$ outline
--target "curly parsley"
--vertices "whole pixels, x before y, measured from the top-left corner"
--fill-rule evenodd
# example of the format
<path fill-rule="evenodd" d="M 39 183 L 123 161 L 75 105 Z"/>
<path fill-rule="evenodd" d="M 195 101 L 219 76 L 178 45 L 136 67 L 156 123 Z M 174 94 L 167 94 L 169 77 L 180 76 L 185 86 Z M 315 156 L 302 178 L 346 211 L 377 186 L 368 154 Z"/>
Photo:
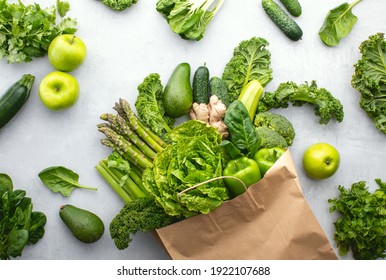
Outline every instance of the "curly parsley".
<path fill-rule="evenodd" d="M 376 179 L 379 188 L 371 193 L 368 188 L 366 182 L 362 181 L 353 184 L 349 190 L 340 185 L 338 188 L 340 192 L 339 198 L 328 199 L 328 202 L 333 205 L 330 208 L 330 212 L 338 211 L 341 215 L 334 224 L 336 229 L 334 238 L 337 242 L 340 255 L 345 255 L 351 250 L 355 259 L 366 260 L 372 260 L 386 257 L 386 182 L 382 182 L 381 179 Z"/>
<path fill-rule="evenodd" d="M 24 5 L 20 0 L 18 3 L 8 3 L 7 0 L 0 0 L 0 60 L 7 58 L 7 63 L 15 63 L 30 62 L 36 57 L 41 57 L 46 54 L 50 43 L 55 37 L 61 34 L 75 34 L 77 23 L 75 19 L 68 18 L 64 18 L 58 23 L 56 23 L 56 16 L 57 8 L 53 6 L 42 9 L 39 4 Z M 57 0 L 58 13 L 64 16 L 69 9 L 69 2 Z"/>

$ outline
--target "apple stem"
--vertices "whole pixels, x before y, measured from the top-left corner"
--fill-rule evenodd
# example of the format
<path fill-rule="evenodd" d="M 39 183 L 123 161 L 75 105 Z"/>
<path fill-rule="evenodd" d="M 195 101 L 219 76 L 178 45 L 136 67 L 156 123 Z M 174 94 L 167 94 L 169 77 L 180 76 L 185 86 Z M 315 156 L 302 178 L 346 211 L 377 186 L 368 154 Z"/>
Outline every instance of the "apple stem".
<path fill-rule="evenodd" d="M 72 37 L 71 44 L 73 44 L 76 36 L 75 35 Z"/>

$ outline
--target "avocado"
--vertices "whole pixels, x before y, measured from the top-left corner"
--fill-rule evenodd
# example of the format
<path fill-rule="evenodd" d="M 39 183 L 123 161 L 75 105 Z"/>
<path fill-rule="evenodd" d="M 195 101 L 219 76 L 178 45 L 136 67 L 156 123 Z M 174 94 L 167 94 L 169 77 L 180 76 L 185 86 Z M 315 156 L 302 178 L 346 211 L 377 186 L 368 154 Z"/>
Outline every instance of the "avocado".
<path fill-rule="evenodd" d="M 188 113 L 193 103 L 193 96 L 191 84 L 190 79 L 191 69 L 189 64 L 184 62 L 177 65 L 170 77 L 165 87 L 163 97 L 163 102 L 165 114 L 173 118 L 183 117 L 182 116 Z"/>
<path fill-rule="evenodd" d="M 72 205 L 67 204 L 60 207 L 59 215 L 62 220 L 70 230 L 75 237 L 82 242 L 87 243 L 91 243 L 95 242 L 101 238 L 103 234 L 105 229 L 103 221 L 95 214 L 91 212 L 84 209 L 79 208 Z"/>

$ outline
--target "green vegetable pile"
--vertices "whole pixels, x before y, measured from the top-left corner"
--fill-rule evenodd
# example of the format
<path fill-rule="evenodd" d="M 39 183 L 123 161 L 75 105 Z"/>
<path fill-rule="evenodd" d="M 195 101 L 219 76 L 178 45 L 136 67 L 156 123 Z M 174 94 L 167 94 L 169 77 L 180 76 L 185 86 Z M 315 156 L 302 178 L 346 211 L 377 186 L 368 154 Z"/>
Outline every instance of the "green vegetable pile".
<path fill-rule="evenodd" d="M 354 258 L 362 260 L 372 260 L 386 257 L 386 182 L 381 181 L 381 179 L 375 179 L 376 183 L 380 187 L 371 193 L 365 181 L 361 181 L 353 184 L 350 189 L 346 189 L 343 185 L 338 187 L 340 194 L 338 198 L 329 199 L 328 201 L 331 205 L 330 212 L 338 212 L 340 215 L 334 224 L 336 230 L 334 236 L 341 255 L 345 255 L 351 250 Z"/>
<path fill-rule="evenodd" d="M 118 11 L 122 11 L 130 7 L 138 2 L 138 0 L 101 0 L 104 4 L 114 10 Z"/>
<path fill-rule="evenodd" d="M 386 41 L 383 33 L 378 33 L 371 36 L 361 44 L 359 48 L 362 55 L 361 59 L 354 65 L 355 71 L 351 83 L 354 89 L 356 89 L 360 94 L 360 106 L 374 122 L 375 127 L 385 134 L 386 134 L 386 59 Z"/>
<path fill-rule="evenodd" d="M 8 63 L 15 63 L 30 62 L 34 58 L 44 56 L 47 52 L 50 42 L 57 36 L 61 34 L 75 34 L 77 23 L 75 19 L 69 18 L 64 18 L 60 22 L 56 23 L 56 11 L 58 10 L 59 14 L 64 17 L 69 9 L 69 4 L 65 1 L 57 1 L 57 8 L 53 6 L 43 9 L 37 3 L 29 5 L 25 5 L 21 2 L 12 4 L 5 0 L 0 0 L 0 59 L 7 58 Z"/>
<path fill-rule="evenodd" d="M 209 24 L 218 12 L 224 1 L 225 0 L 158 0 L 156 6 L 156 10 L 163 15 L 163 16 L 167 21 L 172 31 L 180 35 L 184 39 L 201 40 L 204 36 L 206 30 Z"/>
<path fill-rule="evenodd" d="M 47 220 L 44 213 L 33 211 L 33 206 L 31 198 L 26 197 L 26 192 L 23 190 L 14 190 L 11 178 L 5 174 L 0 174 L 0 259 L 4 260 L 14 258 L 21 256 L 26 245 L 32 245 L 37 243 L 44 235 L 44 228 Z"/>

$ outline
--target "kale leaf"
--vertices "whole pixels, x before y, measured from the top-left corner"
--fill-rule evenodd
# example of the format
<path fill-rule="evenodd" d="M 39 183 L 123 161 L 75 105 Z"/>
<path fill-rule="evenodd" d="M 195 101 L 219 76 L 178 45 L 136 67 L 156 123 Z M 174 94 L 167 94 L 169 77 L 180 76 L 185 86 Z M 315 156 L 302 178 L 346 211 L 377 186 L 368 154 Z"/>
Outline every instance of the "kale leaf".
<path fill-rule="evenodd" d="M 133 237 L 138 231 L 145 232 L 149 232 L 176 222 L 177 219 L 168 215 L 164 212 L 163 208 L 156 204 L 153 198 L 147 197 L 142 198 L 138 198 L 126 203 L 117 215 L 113 219 L 110 224 L 110 235 L 116 245 L 117 249 L 122 250 L 128 247 L 131 242 Z"/>
<path fill-rule="evenodd" d="M 343 119 L 344 115 L 343 106 L 340 101 L 336 98 L 327 90 L 323 88 L 318 88 L 316 82 L 312 80 L 311 84 L 306 83 L 298 85 L 292 82 L 281 83 L 276 91 L 272 92 L 266 92 L 260 100 L 258 107 L 257 112 L 266 112 L 273 108 L 287 108 L 291 102 L 295 106 L 301 106 L 307 103 L 314 106 L 315 115 L 319 116 L 319 124 L 327 124 L 333 117 L 340 123 Z"/>
<path fill-rule="evenodd" d="M 17 63 L 30 62 L 34 58 L 43 56 L 47 53 L 50 42 L 57 36 L 61 34 L 75 34 L 77 23 L 75 19 L 68 18 L 64 18 L 58 23 L 56 23 L 56 7 L 53 6 L 43 9 L 37 3 L 29 5 L 25 5 L 19 1 L 18 3 L 8 3 L 7 0 L 0 0 L 0 60 L 6 57 L 9 63 Z M 57 4 L 60 13 L 65 15 L 69 8 L 67 1 L 58 1 Z"/>
<path fill-rule="evenodd" d="M 338 187 L 340 194 L 338 198 L 329 199 L 328 201 L 331 205 L 330 212 L 338 212 L 340 215 L 334 223 L 335 229 L 334 239 L 336 240 L 340 255 L 345 255 L 351 250 L 354 258 L 362 260 L 371 260 L 386 257 L 386 182 L 381 181 L 381 179 L 376 179 L 379 188 L 371 193 L 365 181 L 362 181 L 352 184 L 351 188 L 347 189 L 343 186 Z"/>
<path fill-rule="evenodd" d="M 383 33 L 378 33 L 371 36 L 361 44 L 359 48 L 362 55 L 361 59 L 354 65 L 355 71 L 351 83 L 354 89 L 356 89 L 360 94 L 360 106 L 374 122 L 375 127 L 385 134 L 386 134 L 386 41 Z"/>
<path fill-rule="evenodd" d="M 175 120 L 165 115 L 165 112 L 162 99 L 163 99 L 163 87 L 161 83 L 159 74 L 153 73 L 155 74 L 151 74 L 144 79 L 143 83 L 138 86 L 138 91 L 139 93 L 136 100 L 135 105 L 138 115 L 141 121 L 155 133 L 159 136 L 163 138 L 166 133 L 170 132 Z"/>
<path fill-rule="evenodd" d="M 249 40 L 244 40 L 234 49 L 233 56 L 230 61 L 226 65 L 222 77 L 222 78 L 227 84 L 229 97 L 231 102 L 237 99 L 244 87 L 252 80 L 258 80 L 264 88 L 272 79 L 272 70 L 270 65 L 271 61 L 271 55 L 267 47 L 269 45 L 268 41 L 262 38 L 253 37 Z"/>

